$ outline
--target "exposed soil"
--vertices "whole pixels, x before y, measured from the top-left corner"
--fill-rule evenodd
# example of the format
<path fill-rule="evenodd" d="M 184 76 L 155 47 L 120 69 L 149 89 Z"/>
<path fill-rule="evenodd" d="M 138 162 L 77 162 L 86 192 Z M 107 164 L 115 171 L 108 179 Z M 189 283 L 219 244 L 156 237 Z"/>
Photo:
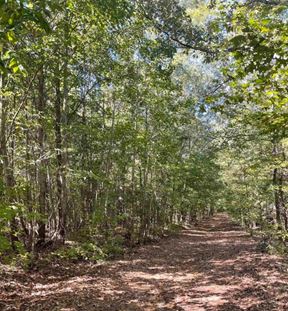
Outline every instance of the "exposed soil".
<path fill-rule="evenodd" d="M 281 257 L 263 254 L 256 251 L 256 242 L 239 227 L 231 222 L 226 215 L 221 214 L 208 221 L 204 221 L 195 228 L 184 230 L 177 236 L 166 238 L 156 244 L 141 247 L 132 254 L 126 255 L 123 259 L 96 265 L 86 263 L 63 265 L 54 265 L 28 275 L 23 272 L 15 271 L 2 271 L 0 282 L 0 310 L 7 310 L 88 311 L 92 310 L 115 311 L 177 310 L 194 311 L 238 311 L 242 310 L 261 311 L 288 310 L 288 271 L 287 265 Z"/>

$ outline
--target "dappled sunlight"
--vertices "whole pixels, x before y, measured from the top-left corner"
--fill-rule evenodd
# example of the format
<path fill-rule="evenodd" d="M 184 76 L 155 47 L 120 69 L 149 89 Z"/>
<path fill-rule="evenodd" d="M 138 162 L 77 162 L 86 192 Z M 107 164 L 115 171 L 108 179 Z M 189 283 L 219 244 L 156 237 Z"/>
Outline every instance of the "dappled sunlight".
<path fill-rule="evenodd" d="M 191 297 L 188 295 L 182 296 L 178 296 L 175 300 L 176 305 L 180 306 L 185 310 L 194 310 L 190 308 L 192 307 L 190 306 L 194 306 L 195 310 L 199 311 L 204 310 L 206 310 L 205 306 L 216 307 L 228 301 L 225 298 L 220 295 L 206 293 L 202 297 L 199 293 L 199 297 Z"/>
<path fill-rule="evenodd" d="M 142 279 L 148 281 L 155 280 L 166 281 L 181 282 L 179 283 L 186 282 L 190 282 L 200 276 L 202 275 L 198 273 L 169 273 L 159 272 L 156 274 L 150 274 L 139 271 L 137 272 L 125 273 L 125 278 L 130 279 L 130 278 L 135 279 Z"/>
<path fill-rule="evenodd" d="M 253 239 L 239 228 L 235 230 L 235 225 L 230 223 L 225 215 L 218 215 L 212 220 L 207 221 L 196 228 L 186 229 L 176 237 L 170 237 L 160 241 L 157 245 L 148 245 L 139 247 L 133 254 L 126 254 L 122 259 L 96 265 L 82 263 L 63 267 L 62 276 L 58 266 L 47 269 L 40 273 L 35 274 L 34 278 L 38 280 L 29 288 L 24 288 L 20 298 L 18 296 L 18 305 L 22 306 L 22 310 L 65 310 L 144 311 L 161 310 L 214 311 L 247 310 L 264 311 L 285 310 L 284 306 L 288 305 L 288 277 L 286 268 L 278 256 L 263 255 L 256 252 L 256 245 Z M 231 224 L 232 232 L 228 229 Z"/>
<path fill-rule="evenodd" d="M 95 283 L 99 283 L 100 284 L 102 283 L 101 279 L 97 279 L 93 277 L 89 276 L 82 276 L 80 277 L 74 277 L 69 279 L 64 282 L 59 282 L 44 284 L 39 283 L 35 284 L 33 288 L 33 293 L 32 291 L 31 296 L 40 296 L 45 297 L 43 296 L 53 295 L 55 292 L 60 293 L 74 292 L 76 289 L 77 291 L 93 287 Z"/>

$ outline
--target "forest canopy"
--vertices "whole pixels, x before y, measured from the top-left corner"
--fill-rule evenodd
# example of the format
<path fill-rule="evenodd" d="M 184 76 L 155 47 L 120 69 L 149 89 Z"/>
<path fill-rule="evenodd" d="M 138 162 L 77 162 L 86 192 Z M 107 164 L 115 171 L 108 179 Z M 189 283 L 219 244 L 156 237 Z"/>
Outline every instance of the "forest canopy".
<path fill-rule="evenodd" d="M 84 247 L 76 256 L 102 256 L 121 251 L 124 246 L 132 246 L 157 237 L 185 222 L 194 222 L 217 211 L 227 211 L 247 226 L 260 228 L 286 241 L 288 226 L 288 172 L 287 168 L 288 126 L 287 86 L 288 82 L 288 6 L 286 1 L 268 0 L 241 1 L 201 0 L 36 0 L 0 0 L 0 259 L 10 254 L 31 254 L 29 258 L 36 258 L 39 251 L 52 243 L 75 241 Z"/>

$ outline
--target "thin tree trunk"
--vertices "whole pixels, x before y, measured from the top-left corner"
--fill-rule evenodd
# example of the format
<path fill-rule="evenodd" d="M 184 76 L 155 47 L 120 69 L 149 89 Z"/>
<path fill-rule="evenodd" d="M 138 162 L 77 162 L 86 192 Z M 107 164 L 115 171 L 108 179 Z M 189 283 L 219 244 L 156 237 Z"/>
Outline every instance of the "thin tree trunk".
<path fill-rule="evenodd" d="M 61 129 L 62 123 L 62 105 L 60 85 L 60 79 L 58 76 L 55 82 L 56 97 L 55 102 L 55 137 L 56 159 L 57 166 L 56 173 L 56 181 L 57 203 L 58 219 L 57 232 L 62 242 L 64 242 L 65 238 L 65 221 L 64 223 L 65 216 L 63 196 L 63 170 L 62 139 L 62 127 Z"/>
<path fill-rule="evenodd" d="M 6 114 L 7 114 L 3 96 L 0 92 L 0 114 L 1 112 L 0 124 L 0 174 L 1 180 L 0 180 L 2 193 L 1 194 L 1 195 L 5 194 L 3 190 L 5 182 L 4 165 L 4 157 L 6 153 Z M 3 90 L 3 83 L 4 85 L 3 79 L 3 75 L 0 74 L 0 91 L 1 93 Z"/>
<path fill-rule="evenodd" d="M 281 226 L 281 205 L 279 197 L 278 180 L 278 170 L 276 167 L 273 171 L 273 184 L 275 189 L 274 190 L 275 209 L 276 213 L 276 219 L 278 226 Z"/>
<path fill-rule="evenodd" d="M 43 66 L 39 74 L 38 87 L 38 110 L 40 117 L 37 136 L 38 136 L 39 158 L 40 158 L 38 170 L 39 197 L 38 201 L 39 205 L 39 210 L 41 217 L 45 217 L 47 212 L 47 177 L 45 153 L 45 134 L 44 129 L 43 120 L 45 109 L 45 82 L 44 77 Z M 44 221 L 40 220 L 38 223 L 38 245 L 45 243 L 46 235 L 46 226 Z"/>

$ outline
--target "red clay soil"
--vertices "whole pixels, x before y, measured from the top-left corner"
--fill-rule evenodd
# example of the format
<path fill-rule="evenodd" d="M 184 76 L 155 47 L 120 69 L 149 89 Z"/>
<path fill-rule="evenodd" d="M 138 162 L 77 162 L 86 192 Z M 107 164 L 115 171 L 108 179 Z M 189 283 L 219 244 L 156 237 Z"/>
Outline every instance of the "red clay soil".
<path fill-rule="evenodd" d="M 288 310 L 288 279 L 287 264 L 279 257 L 260 253 L 256 251 L 256 242 L 246 233 L 230 221 L 226 215 L 218 215 L 213 219 L 203 222 L 195 228 L 184 231 L 176 237 L 165 238 L 157 244 L 147 245 L 137 249 L 135 253 L 125 256 L 123 260 L 112 261 L 104 264 L 94 265 L 86 263 L 64 265 L 55 265 L 29 275 L 15 271 L 3 272 L 0 281 L 0 310 L 5 310 L 89 311 L 93 310 L 114 311 L 178 310 L 193 311 L 238 311 L 242 310 L 259 311 Z"/>

